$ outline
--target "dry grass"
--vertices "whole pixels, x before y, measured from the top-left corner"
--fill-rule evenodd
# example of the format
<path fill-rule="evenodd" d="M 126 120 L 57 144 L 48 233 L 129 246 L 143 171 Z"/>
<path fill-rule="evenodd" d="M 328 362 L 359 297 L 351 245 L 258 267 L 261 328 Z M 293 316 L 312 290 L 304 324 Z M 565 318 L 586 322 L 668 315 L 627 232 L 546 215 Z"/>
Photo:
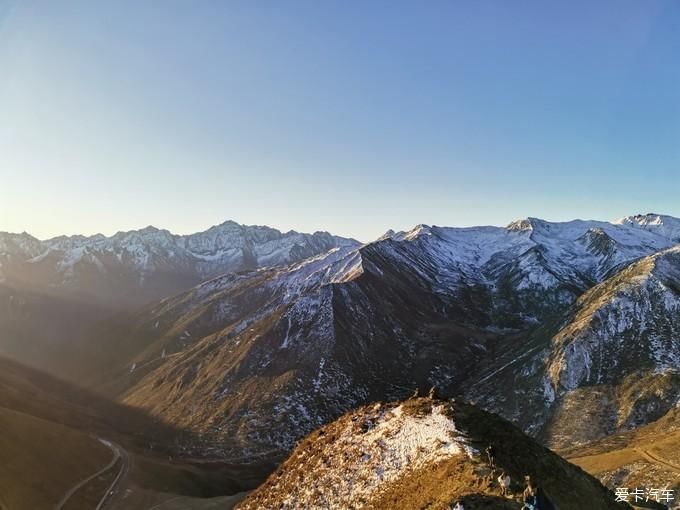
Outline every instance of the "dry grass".
<path fill-rule="evenodd" d="M 666 487 L 675 489 L 676 494 L 680 494 L 680 417 L 678 411 L 673 411 L 661 419 L 637 430 L 614 435 L 601 441 L 565 452 L 570 461 L 596 476 L 610 487 L 645 487 L 662 488 Z"/>
<path fill-rule="evenodd" d="M 490 444 L 495 448 L 497 469 L 506 471 L 515 482 L 514 491 L 523 489 L 516 483 L 528 474 L 540 485 L 552 501 L 562 510 L 603 509 L 619 509 L 627 506 L 615 503 L 612 493 L 606 489 L 594 478 L 549 450 L 541 446 L 505 420 L 465 404 L 448 402 L 444 403 L 458 430 L 462 430 L 473 447 L 480 453 Z M 457 499 L 463 499 L 466 509 L 491 508 L 521 508 L 517 500 L 501 498 L 495 480 L 500 471 L 491 472 L 482 453 L 471 459 L 464 455 L 454 456 L 416 470 L 407 470 L 404 475 L 385 486 L 362 503 L 364 508 L 383 509 L 426 509 L 441 510 Z M 315 487 L 318 481 L 316 472 L 305 466 L 315 464 L 319 458 L 332 470 L 335 461 L 325 453 L 347 427 L 355 427 L 358 435 L 373 406 L 368 406 L 347 414 L 336 421 L 310 434 L 291 454 L 287 461 L 258 489 L 245 500 L 243 508 L 278 508 L 282 501 L 301 487 Z M 404 413 L 427 414 L 434 403 L 426 398 L 406 400 L 402 408 Z M 361 455 L 361 452 L 345 451 L 344 456 Z"/>

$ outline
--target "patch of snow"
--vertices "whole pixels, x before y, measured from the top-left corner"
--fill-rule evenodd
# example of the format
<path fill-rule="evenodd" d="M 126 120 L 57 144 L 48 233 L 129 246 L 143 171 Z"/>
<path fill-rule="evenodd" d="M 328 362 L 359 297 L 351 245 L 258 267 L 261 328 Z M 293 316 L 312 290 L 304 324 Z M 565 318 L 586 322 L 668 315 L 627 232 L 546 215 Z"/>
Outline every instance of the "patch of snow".
<path fill-rule="evenodd" d="M 284 349 L 288 347 L 289 345 L 290 334 L 291 324 L 292 326 L 291 318 L 289 315 L 287 318 L 288 321 L 286 333 L 284 338 L 279 348 Z"/>
<path fill-rule="evenodd" d="M 454 456 L 471 456 L 479 453 L 468 445 L 465 437 L 457 430 L 453 419 L 447 416 L 443 406 L 434 406 L 430 412 L 420 415 L 405 411 L 400 407 L 380 411 L 377 419 L 366 421 L 365 432 L 359 433 L 353 423 L 348 424 L 335 441 L 328 445 L 324 453 L 335 461 L 328 467 L 317 458 L 309 459 L 317 465 L 306 465 L 304 470 L 315 473 L 313 486 L 302 483 L 293 484 L 284 501 L 285 508 L 360 508 L 385 485 L 399 479 L 410 471 L 425 467 Z M 305 451 L 299 454 L 304 463 Z"/>
<path fill-rule="evenodd" d="M 319 363 L 319 367 L 317 375 L 313 381 L 313 386 L 316 393 L 318 393 L 321 387 L 321 379 L 323 374 L 323 370 L 326 360 L 322 357 Z"/>

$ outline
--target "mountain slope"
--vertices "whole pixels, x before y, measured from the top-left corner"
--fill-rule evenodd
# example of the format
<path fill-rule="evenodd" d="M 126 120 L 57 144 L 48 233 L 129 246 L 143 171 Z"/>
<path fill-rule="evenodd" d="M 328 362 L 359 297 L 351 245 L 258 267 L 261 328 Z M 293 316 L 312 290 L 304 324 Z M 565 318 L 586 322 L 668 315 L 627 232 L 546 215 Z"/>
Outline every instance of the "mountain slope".
<path fill-rule="evenodd" d="M 487 508 L 520 509 L 518 494 L 523 488 L 520 484 L 528 474 L 553 504 L 564 510 L 588 508 L 593 510 L 623 508 L 628 506 L 615 503 L 613 495 L 593 478 L 550 451 L 540 446 L 504 420 L 465 404 L 418 398 L 399 403 L 370 405 L 351 412 L 312 433 L 297 446 L 279 469 L 238 507 L 242 509 L 277 508 L 355 508 L 448 509 L 453 502 L 463 500 L 466 509 Z M 515 481 L 511 488 L 517 495 L 509 498 L 502 497 L 494 482 L 502 469 Z M 488 445 L 493 445 L 497 472 L 491 470 L 483 453 Z"/>
<path fill-rule="evenodd" d="M 80 432 L 64 426 L 0 407 L 0 427 L 2 431 L 0 438 L 0 509 L 18 509 L 22 508 L 43 509 L 53 508 L 69 487 L 98 470 L 109 462 L 111 455 L 108 449 L 96 440 Z"/>
<path fill-rule="evenodd" d="M 283 454 L 305 433 L 366 401 L 403 398 L 416 388 L 435 386 L 446 395 L 464 394 L 521 425 L 524 429 L 548 442 L 571 435 L 553 428 L 552 418 L 566 408 L 565 424 L 576 410 L 564 403 L 582 387 L 593 386 L 596 380 L 580 378 L 568 392 L 562 394 L 549 376 L 559 368 L 576 306 L 599 287 L 624 277 L 627 266 L 651 254 L 664 253 L 674 242 L 661 231 L 601 222 L 552 223 L 531 219 L 512 223 L 506 228 L 486 227 L 459 229 L 420 226 L 410 232 L 393 234 L 359 248 L 342 248 L 288 268 L 263 270 L 218 278 L 131 317 L 115 337 L 129 340 L 127 354 L 107 377 L 109 391 L 122 392 L 127 403 L 146 409 L 158 417 L 202 434 L 209 451 Z M 610 362 L 621 369 L 615 380 L 631 381 L 637 368 L 619 362 L 614 351 Z M 626 403 L 632 410 L 646 405 L 630 383 Z M 632 427 L 659 416 L 643 416 L 622 423 Z M 669 388 L 659 413 L 676 397 L 675 389 Z M 596 425 L 591 439 L 616 430 Z M 644 344 L 652 340 L 633 330 L 631 334 Z M 563 342 L 552 339 L 563 329 Z M 616 391 L 627 387 L 616 382 Z"/>
<path fill-rule="evenodd" d="M 0 439 L 0 507 L 10 509 L 53 509 L 71 487 L 106 466 L 112 460 L 112 451 L 96 438 L 100 435 L 108 438 L 133 437 L 133 431 L 146 430 L 166 438 L 165 428 L 135 412 L 93 396 L 51 377 L 0 357 L 0 428 L 2 432 Z M 91 485 L 96 489 L 94 493 L 78 492 L 69 503 L 95 506 L 105 492 L 110 479 L 106 484 L 94 480 Z"/>
<path fill-rule="evenodd" d="M 680 401 L 680 248 L 676 247 L 653 254 L 630 265 L 582 295 L 571 309 L 558 321 L 536 332 L 528 342 L 509 351 L 508 358 L 515 358 L 513 362 L 496 361 L 500 368 L 472 383 L 467 395 L 486 407 L 514 419 L 528 430 L 540 431 L 547 442 L 557 448 L 586 443 L 612 433 L 633 428 L 660 418 Z M 514 387 L 512 395 L 499 395 L 498 385 Z M 586 415 L 588 420 L 574 419 Z"/>
<path fill-rule="evenodd" d="M 615 434 L 597 442 L 565 450 L 563 454 L 573 462 L 597 477 L 610 488 L 621 487 L 636 487 L 667 488 L 673 490 L 676 500 L 680 490 L 680 407 L 676 407 L 659 420 L 636 430 Z"/>

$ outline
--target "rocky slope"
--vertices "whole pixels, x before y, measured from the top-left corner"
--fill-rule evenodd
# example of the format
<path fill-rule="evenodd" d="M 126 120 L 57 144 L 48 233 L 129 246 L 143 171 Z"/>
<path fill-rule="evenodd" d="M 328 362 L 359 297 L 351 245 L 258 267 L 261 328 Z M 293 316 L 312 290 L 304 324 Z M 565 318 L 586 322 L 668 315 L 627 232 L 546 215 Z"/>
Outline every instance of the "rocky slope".
<path fill-rule="evenodd" d="M 493 377 L 484 376 L 466 393 L 483 405 L 512 418 L 529 430 L 538 430 L 552 446 L 559 448 L 587 442 L 618 431 L 631 429 L 660 418 L 680 402 L 680 247 L 660 251 L 633 263 L 583 294 L 559 321 L 533 334 L 534 352 L 514 350 L 511 354 L 517 357 L 492 372 Z M 513 395 L 499 395 L 498 384 L 512 386 L 515 390 Z M 588 419 L 573 419 L 580 416 Z"/>
<path fill-rule="evenodd" d="M 628 507 L 615 502 L 615 497 L 593 478 L 535 442 L 505 421 L 468 405 L 425 398 L 414 398 L 406 401 L 388 404 L 379 403 L 360 408 L 315 431 L 300 443 L 276 472 L 238 507 L 242 509 L 278 508 L 285 509 L 314 508 L 320 509 L 351 508 L 449 509 L 449 504 L 462 500 L 466 509 L 491 508 L 520 509 L 519 497 L 525 475 L 529 475 L 553 504 L 562 510 L 587 508 L 595 510 Z M 511 476 L 513 496 L 501 497 L 495 480 L 502 470 Z M 494 446 L 496 470 L 491 470 L 484 452 L 488 445 Z"/>
<path fill-rule="evenodd" d="M 114 334 L 118 357 L 106 377 L 108 391 L 123 393 L 125 401 L 204 436 L 207 451 L 230 455 L 286 453 L 299 437 L 364 402 L 405 397 L 417 387 L 436 386 L 444 395 L 463 395 L 519 424 L 523 429 L 556 447 L 567 441 L 584 442 L 658 418 L 678 400 L 675 307 L 677 292 L 676 219 L 644 216 L 613 223 L 577 221 L 557 224 L 529 218 L 506 226 L 458 229 L 420 226 L 409 232 L 393 233 L 360 248 L 342 248 L 287 268 L 267 269 L 214 279 L 131 317 Z M 621 296 L 627 295 L 631 306 L 622 306 Z M 606 405 L 597 405 L 603 395 Z"/>

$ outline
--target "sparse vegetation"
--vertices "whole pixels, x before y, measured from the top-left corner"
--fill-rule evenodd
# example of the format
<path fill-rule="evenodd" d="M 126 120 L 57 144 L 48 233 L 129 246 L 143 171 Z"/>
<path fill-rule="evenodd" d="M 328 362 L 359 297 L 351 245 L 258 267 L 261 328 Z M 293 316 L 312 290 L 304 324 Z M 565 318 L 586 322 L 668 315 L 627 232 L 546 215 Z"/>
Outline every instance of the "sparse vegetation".
<path fill-rule="evenodd" d="M 238 507 L 243 510 L 265 508 L 289 509 L 311 507 L 315 508 L 422 509 L 445 510 L 452 501 L 464 500 L 466 509 L 493 508 L 520 509 L 519 494 L 523 488 L 524 476 L 528 475 L 560 509 L 620 509 L 628 506 L 615 503 L 613 494 L 592 477 L 532 440 L 506 421 L 467 404 L 441 401 L 421 397 L 390 404 L 373 404 L 348 413 L 336 421 L 315 431 L 299 444 L 279 469 Z M 447 443 L 430 442 L 427 435 L 418 436 L 420 443 L 406 464 L 395 463 L 392 451 L 394 441 L 401 441 L 401 429 L 394 429 L 388 424 L 396 423 L 408 430 L 442 412 L 455 431 L 449 440 L 463 445 L 460 450 L 446 453 Z M 509 474 L 514 483 L 511 487 L 513 496 L 502 498 L 496 479 L 502 470 Z M 372 449 L 367 451 L 362 436 L 381 430 L 382 438 L 375 437 L 379 461 L 368 459 L 375 456 Z M 490 467 L 483 453 L 487 445 L 492 445 L 496 453 L 494 470 Z M 398 417 L 409 416 L 413 422 Z"/>

